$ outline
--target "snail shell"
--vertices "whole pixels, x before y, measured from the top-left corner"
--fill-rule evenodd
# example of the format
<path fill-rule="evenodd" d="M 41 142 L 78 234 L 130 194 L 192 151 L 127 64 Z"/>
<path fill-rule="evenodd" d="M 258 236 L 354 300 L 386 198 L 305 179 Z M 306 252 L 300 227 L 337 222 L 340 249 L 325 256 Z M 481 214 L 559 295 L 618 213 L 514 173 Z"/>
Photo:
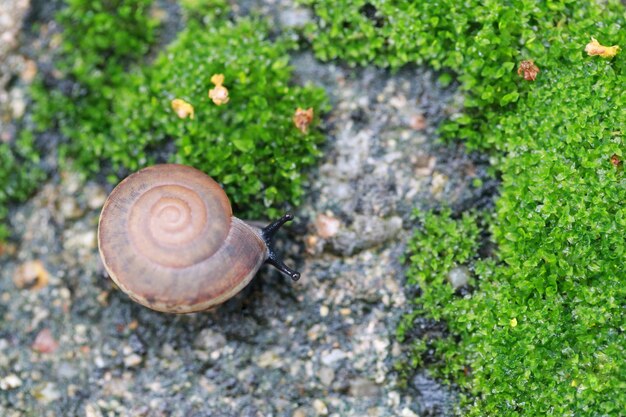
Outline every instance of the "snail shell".
<path fill-rule="evenodd" d="M 109 196 L 102 210 L 98 230 L 98 244 L 104 266 L 115 283 L 135 301 L 154 310 L 172 313 L 188 313 L 211 309 L 235 295 L 249 283 L 263 263 L 268 262 L 297 281 L 299 274 L 285 266 L 276 256 L 271 245 L 271 239 L 280 226 L 293 217 L 287 215 L 264 229 L 254 227 L 233 216 L 229 200 L 219 184 L 201 171 L 184 165 L 164 164 L 146 168 L 129 176 L 118 185 Z"/>

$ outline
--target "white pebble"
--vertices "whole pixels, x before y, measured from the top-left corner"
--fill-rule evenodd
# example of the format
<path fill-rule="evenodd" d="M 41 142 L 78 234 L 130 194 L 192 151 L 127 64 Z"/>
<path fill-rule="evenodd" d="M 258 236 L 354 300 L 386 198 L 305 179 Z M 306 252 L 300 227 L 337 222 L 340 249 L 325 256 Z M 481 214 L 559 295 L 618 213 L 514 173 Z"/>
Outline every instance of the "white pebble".
<path fill-rule="evenodd" d="M 14 374 L 11 374 L 0 380 L 0 390 L 8 390 L 17 388 L 21 386 L 22 385 L 22 381 L 21 380 L 18 376 Z"/>
<path fill-rule="evenodd" d="M 313 402 L 313 407 L 317 413 L 317 415 L 327 415 L 328 413 L 328 409 L 326 405 L 323 401 L 319 399 L 315 399 Z"/>

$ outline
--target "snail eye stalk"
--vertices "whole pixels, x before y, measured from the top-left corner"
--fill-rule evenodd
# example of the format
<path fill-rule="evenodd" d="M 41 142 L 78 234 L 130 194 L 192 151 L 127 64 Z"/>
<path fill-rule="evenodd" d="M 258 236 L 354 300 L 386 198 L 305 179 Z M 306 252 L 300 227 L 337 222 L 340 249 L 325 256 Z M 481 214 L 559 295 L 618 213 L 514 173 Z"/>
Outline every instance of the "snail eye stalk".
<path fill-rule="evenodd" d="M 261 235 L 267 246 L 268 250 L 269 256 L 266 262 L 276 268 L 284 274 L 290 277 L 293 281 L 297 281 L 300 277 L 300 273 L 288 267 L 278 256 L 273 246 L 273 238 L 280 228 L 287 222 L 293 220 L 294 217 L 291 213 L 287 213 L 279 219 L 273 222 L 261 230 Z"/>

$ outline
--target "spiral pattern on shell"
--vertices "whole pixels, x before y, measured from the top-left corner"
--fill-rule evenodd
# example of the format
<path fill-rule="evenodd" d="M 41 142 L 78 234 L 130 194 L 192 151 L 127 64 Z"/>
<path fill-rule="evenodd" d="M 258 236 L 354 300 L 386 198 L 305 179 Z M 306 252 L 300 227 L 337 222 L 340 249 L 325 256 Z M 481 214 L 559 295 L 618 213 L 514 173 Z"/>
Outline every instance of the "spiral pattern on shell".
<path fill-rule="evenodd" d="M 100 252 L 107 271 L 116 284 L 134 300 L 155 310 L 180 313 L 204 310 L 220 303 L 247 284 L 267 256 L 267 250 L 260 236 L 244 223 L 234 217 L 227 196 L 218 184 L 204 173 L 189 166 L 169 164 L 150 167 L 129 176 L 116 187 L 107 200 L 101 214 L 98 235 Z"/>

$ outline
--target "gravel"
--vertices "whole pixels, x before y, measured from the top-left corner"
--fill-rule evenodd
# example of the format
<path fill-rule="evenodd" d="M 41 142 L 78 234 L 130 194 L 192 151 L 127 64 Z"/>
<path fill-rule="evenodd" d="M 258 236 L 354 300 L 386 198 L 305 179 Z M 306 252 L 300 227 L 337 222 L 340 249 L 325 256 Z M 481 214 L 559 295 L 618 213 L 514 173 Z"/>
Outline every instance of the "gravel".
<path fill-rule="evenodd" d="M 392 369 L 403 353 L 394 336 L 398 320 L 410 307 L 404 287 L 404 266 L 399 262 L 414 224 L 410 216 L 414 208 L 429 209 L 446 203 L 458 211 L 481 202 L 490 185 L 475 190 L 471 185 L 473 178 L 486 178 L 486 161 L 467 154 L 460 144 L 439 144 L 434 130 L 441 121 L 459 111 L 460 96 L 453 87 L 439 88 L 435 72 L 411 66 L 394 74 L 375 68 L 353 69 L 334 63 L 321 64 L 306 52 L 293 57 L 297 83 L 310 81 L 327 88 L 334 109 L 323 118 L 327 140 L 320 165 L 309 173 L 308 197 L 296 213 L 296 221 L 279 235 L 278 248 L 303 274 L 296 284 L 265 267 L 249 287 L 216 311 L 180 316 L 157 313 L 137 305 L 115 288 L 100 262 L 95 235 L 99 212 L 110 187 L 64 172 L 54 176 L 30 201 L 12 211 L 11 221 L 16 237 L 0 259 L 0 415 L 9 417 L 44 416 L 345 416 L 450 416 L 457 395 L 421 371 L 404 389 Z M 309 12 L 289 2 L 242 2 L 241 9 L 254 8 L 276 18 L 278 28 L 297 26 L 311 19 Z M 14 281 L 26 266 L 39 265 L 34 278 L 18 286 Z M 449 279 L 462 286 L 460 272 Z"/>
<path fill-rule="evenodd" d="M 34 62 L 21 55 L 18 50 L 20 39 L 20 31 L 22 27 L 22 22 L 30 6 L 29 0 L 0 0 L 0 143 L 14 141 L 17 131 L 17 123 L 23 116 L 26 109 L 25 88 L 33 80 L 36 69 Z"/>

